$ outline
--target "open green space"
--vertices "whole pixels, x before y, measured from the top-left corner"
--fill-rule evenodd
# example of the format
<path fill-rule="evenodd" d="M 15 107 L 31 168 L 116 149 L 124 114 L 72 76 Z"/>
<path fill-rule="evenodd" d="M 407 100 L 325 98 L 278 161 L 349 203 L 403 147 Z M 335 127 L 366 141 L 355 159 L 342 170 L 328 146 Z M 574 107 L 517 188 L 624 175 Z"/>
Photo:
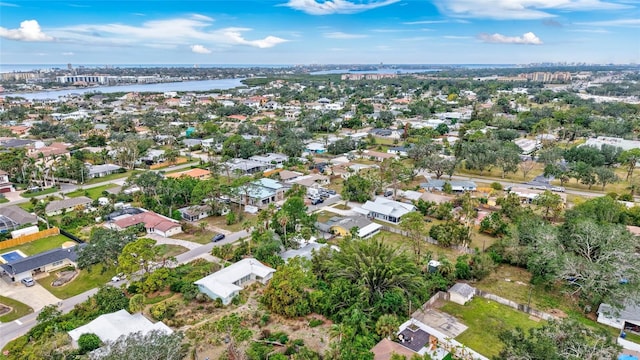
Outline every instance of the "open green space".
<path fill-rule="evenodd" d="M 108 267 L 106 268 L 102 265 L 96 265 L 88 269 L 82 269 L 78 275 L 70 282 L 62 286 L 54 287 L 50 284 L 57 278 L 53 272 L 50 276 L 37 280 L 39 283 L 55 296 L 61 299 L 66 299 L 82 293 L 88 290 L 102 286 L 109 282 L 112 277 L 116 274 L 116 267 Z"/>
<path fill-rule="evenodd" d="M 26 198 L 30 198 L 38 196 L 45 195 L 57 192 L 59 191 L 59 189 L 55 187 L 51 187 L 53 188 L 48 188 L 40 191 L 34 192 L 24 192 L 20 194 L 22 197 Z"/>
<path fill-rule="evenodd" d="M 62 243 L 69 241 L 74 241 L 69 238 L 63 235 L 57 235 L 44 238 L 40 239 L 27 243 L 17 246 L 1 250 L 0 251 L 2 253 L 14 251 L 18 250 L 22 251 L 26 255 L 30 256 L 44 252 L 50 250 L 61 247 Z"/>
<path fill-rule="evenodd" d="M 503 345 L 498 336 L 502 331 L 514 329 L 517 327 L 522 328 L 526 332 L 531 328 L 540 326 L 544 323 L 543 321 L 537 322 L 529 319 L 529 315 L 493 301 L 482 298 L 476 297 L 463 306 L 452 302 L 447 302 L 440 310 L 452 315 L 458 319 L 469 328 L 455 339 L 466 346 L 488 357 L 493 358 L 497 356 L 502 349 Z"/>
<path fill-rule="evenodd" d="M 15 300 L 2 296 L 0 296 L 0 304 L 2 304 L 10 307 L 13 309 L 8 313 L 0 316 L 0 322 L 5 323 L 18 319 L 34 311 L 33 309 L 27 305 Z"/>
<path fill-rule="evenodd" d="M 399 234 L 386 231 L 381 231 L 374 236 L 374 239 L 381 238 L 384 242 L 392 245 L 398 247 L 409 254 L 413 254 L 413 249 L 410 239 Z M 464 254 L 454 249 L 446 248 L 424 242 L 422 244 L 422 255 L 424 255 L 428 252 L 431 252 L 432 259 L 437 259 L 443 256 L 454 262 L 457 257 Z"/>
<path fill-rule="evenodd" d="M 159 252 L 161 256 L 167 258 L 174 257 L 178 255 L 188 251 L 188 249 L 182 246 L 176 245 L 165 244 L 157 245 L 158 249 L 159 247 Z"/>
<path fill-rule="evenodd" d="M 6 197 L 2 196 L 0 196 L 0 204 L 9 202 L 9 201 Z"/>
<path fill-rule="evenodd" d="M 640 335 L 628 332 L 626 332 L 626 335 L 625 340 L 627 340 L 633 342 L 637 344 L 640 344 Z"/>
<path fill-rule="evenodd" d="M 105 190 L 118 186 L 114 184 L 107 184 L 100 186 L 96 187 L 87 189 L 79 189 L 75 191 L 66 194 L 64 195 L 71 198 L 83 196 L 86 196 L 94 200 L 104 196 L 103 193 Z"/>

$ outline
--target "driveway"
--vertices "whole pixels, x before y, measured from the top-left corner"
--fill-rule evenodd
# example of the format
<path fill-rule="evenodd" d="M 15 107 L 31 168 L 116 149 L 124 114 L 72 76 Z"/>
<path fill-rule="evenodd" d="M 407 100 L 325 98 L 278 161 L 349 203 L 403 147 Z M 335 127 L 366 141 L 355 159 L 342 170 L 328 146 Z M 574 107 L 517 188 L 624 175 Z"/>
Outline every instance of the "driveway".
<path fill-rule="evenodd" d="M 4 296 L 21 302 L 31 307 L 36 312 L 43 308 L 44 306 L 60 302 L 61 300 L 56 297 L 46 290 L 46 289 L 36 282 L 35 286 L 27 287 L 20 283 L 14 284 L 8 283 L 5 276 L 0 281 L 0 293 Z"/>
<path fill-rule="evenodd" d="M 157 234 L 152 233 L 145 236 L 154 240 L 159 244 L 176 245 L 184 247 L 189 250 L 193 250 L 203 245 L 200 244 L 184 240 L 169 238 L 161 236 Z"/>

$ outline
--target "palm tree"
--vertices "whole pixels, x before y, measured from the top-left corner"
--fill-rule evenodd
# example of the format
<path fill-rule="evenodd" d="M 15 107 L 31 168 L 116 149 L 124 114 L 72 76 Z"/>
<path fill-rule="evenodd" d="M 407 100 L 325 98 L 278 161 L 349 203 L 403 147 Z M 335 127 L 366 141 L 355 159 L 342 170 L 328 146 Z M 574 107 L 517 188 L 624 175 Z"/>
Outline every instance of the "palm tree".
<path fill-rule="evenodd" d="M 283 212 L 279 214 L 278 219 L 279 224 L 283 227 L 284 235 L 283 243 L 286 244 L 287 242 L 287 225 L 291 219 L 289 215 L 287 213 Z"/>
<path fill-rule="evenodd" d="M 385 314 L 379 317 L 375 325 L 376 333 L 380 336 L 385 337 L 391 341 L 398 328 L 400 324 L 397 316 L 392 314 Z"/>

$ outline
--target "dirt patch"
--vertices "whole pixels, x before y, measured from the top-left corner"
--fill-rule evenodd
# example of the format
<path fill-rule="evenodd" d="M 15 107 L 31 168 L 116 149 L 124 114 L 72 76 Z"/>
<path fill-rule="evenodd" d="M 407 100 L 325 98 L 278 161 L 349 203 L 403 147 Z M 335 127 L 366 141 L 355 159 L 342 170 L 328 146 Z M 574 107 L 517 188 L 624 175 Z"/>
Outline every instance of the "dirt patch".
<path fill-rule="evenodd" d="M 559 309 L 551 309 L 546 312 L 558 318 L 567 318 L 568 316 L 565 312 Z"/>
<path fill-rule="evenodd" d="M 12 307 L 7 306 L 3 304 L 0 304 L 0 316 L 10 313 L 13 309 Z"/>
<path fill-rule="evenodd" d="M 51 285 L 54 287 L 58 287 L 63 286 L 72 281 L 79 273 L 77 270 L 64 270 L 66 271 L 61 271 L 57 273 L 56 274 L 57 279 L 53 281 Z"/>

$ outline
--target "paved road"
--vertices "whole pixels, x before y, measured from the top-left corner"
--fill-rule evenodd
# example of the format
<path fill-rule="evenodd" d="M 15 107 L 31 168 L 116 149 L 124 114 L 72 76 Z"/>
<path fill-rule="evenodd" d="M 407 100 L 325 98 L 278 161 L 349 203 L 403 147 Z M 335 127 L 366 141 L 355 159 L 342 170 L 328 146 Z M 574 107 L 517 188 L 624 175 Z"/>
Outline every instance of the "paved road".
<path fill-rule="evenodd" d="M 25 334 L 34 326 L 36 325 L 36 319 L 40 311 L 33 313 L 12 322 L 0 324 L 0 348 L 3 348 L 9 341 Z M 88 291 L 60 302 L 60 308 L 63 313 L 69 312 L 75 305 L 83 302 L 96 293 L 99 289 L 92 289 Z"/>
<path fill-rule="evenodd" d="M 39 313 L 39 311 L 25 316 L 13 322 L 0 324 L 0 350 L 10 341 L 25 334 L 36 324 L 36 318 Z M 177 265 L 187 263 L 197 258 L 209 255 L 213 247 L 234 242 L 249 235 L 246 231 L 242 230 L 228 235 L 224 239 L 219 242 L 196 246 L 192 246 L 192 249 L 180 255 L 176 256 Z M 64 314 L 71 311 L 75 305 L 84 301 L 96 293 L 99 289 L 95 288 L 78 295 L 60 302 L 60 308 Z M 124 282 L 110 283 L 108 284 L 119 287 Z"/>

